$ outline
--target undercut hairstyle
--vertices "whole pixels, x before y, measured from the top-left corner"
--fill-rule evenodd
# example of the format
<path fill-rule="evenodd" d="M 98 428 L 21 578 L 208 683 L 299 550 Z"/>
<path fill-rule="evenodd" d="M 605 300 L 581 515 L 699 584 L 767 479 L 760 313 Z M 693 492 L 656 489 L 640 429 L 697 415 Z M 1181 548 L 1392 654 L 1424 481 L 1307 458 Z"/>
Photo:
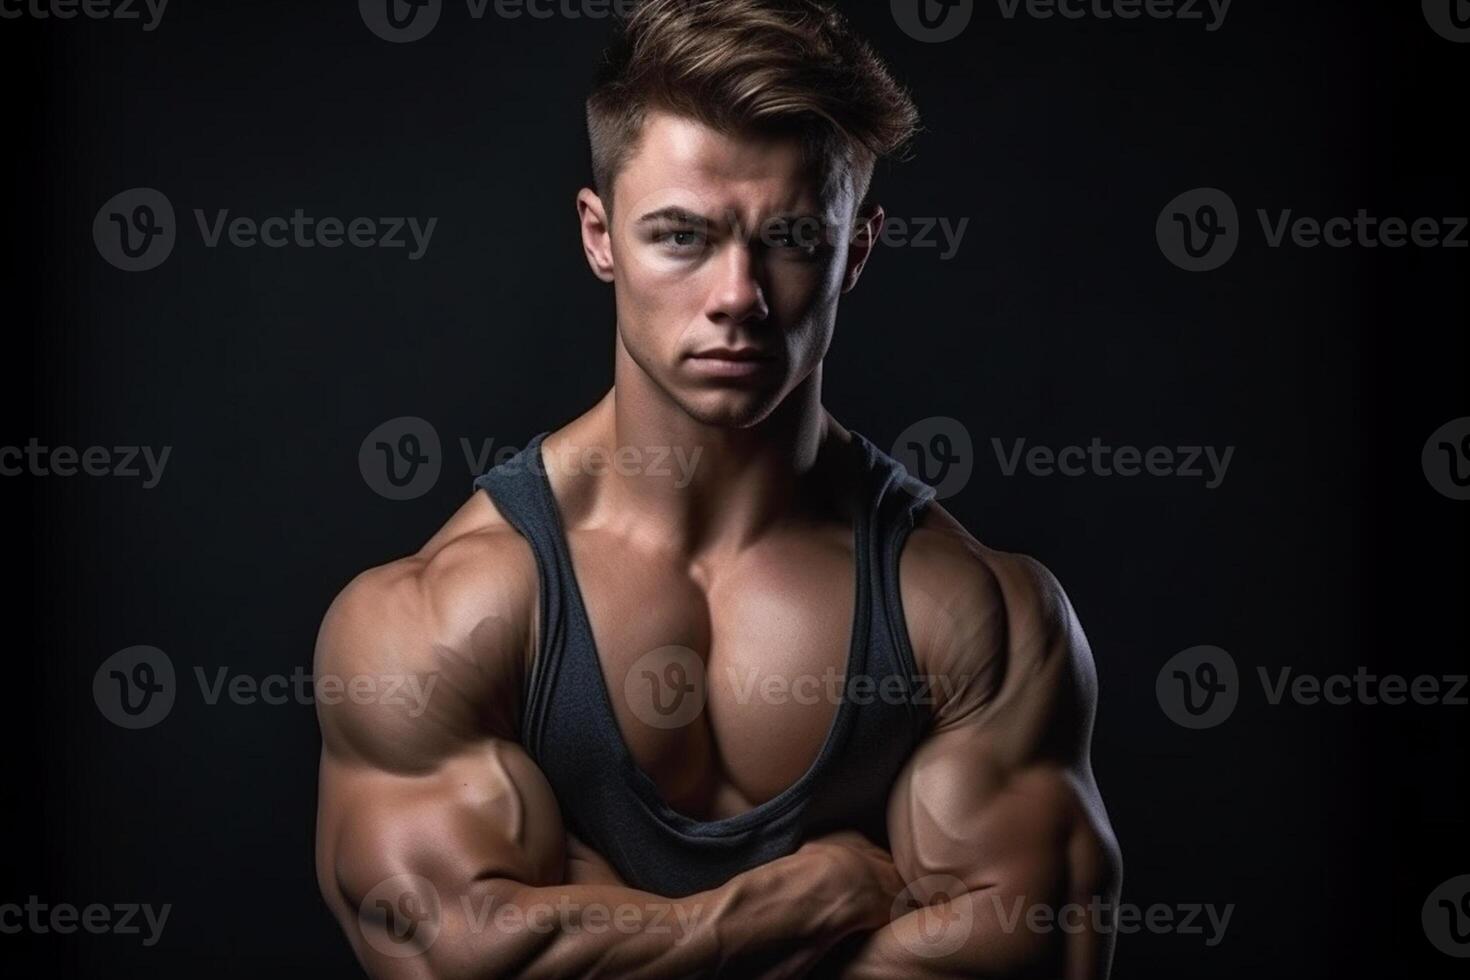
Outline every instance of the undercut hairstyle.
<path fill-rule="evenodd" d="M 824 0 L 642 0 L 620 21 L 614 41 L 607 50 L 586 108 L 595 188 L 609 210 L 615 177 L 636 151 L 650 110 L 664 111 L 696 121 L 726 135 L 753 134 L 798 138 L 809 161 L 825 179 L 844 172 L 851 175 L 858 205 L 863 207 L 877 160 L 902 153 L 918 128 L 919 116 L 913 101 L 872 48 L 852 31 L 846 19 Z"/>

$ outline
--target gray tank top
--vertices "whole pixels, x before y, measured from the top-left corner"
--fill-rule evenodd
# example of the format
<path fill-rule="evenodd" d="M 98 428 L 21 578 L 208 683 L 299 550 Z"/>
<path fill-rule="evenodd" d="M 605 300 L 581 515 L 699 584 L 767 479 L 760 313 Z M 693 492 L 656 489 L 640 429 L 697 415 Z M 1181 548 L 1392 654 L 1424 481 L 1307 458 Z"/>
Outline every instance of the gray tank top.
<path fill-rule="evenodd" d="M 542 433 L 517 455 L 474 481 L 533 550 L 539 578 L 540 643 L 524 694 L 520 742 L 551 783 L 568 829 L 607 858 L 629 885 L 666 897 L 679 897 L 716 887 L 740 872 L 794 852 L 804 840 L 840 829 L 856 829 L 886 847 L 886 802 L 896 775 L 926 731 L 929 718 L 903 615 L 898 584 L 898 558 L 907 536 L 934 497 L 934 490 L 909 475 L 901 464 L 853 432 L 861 500 L 854 526 L 856 589 L 852 640 L 838 707 L 818 757 L 793 785 L 752 809 L 726 819 L 698 820 L 672 809 L 632 757 L 616 721 L 555 500 L 541 459 Z"/>

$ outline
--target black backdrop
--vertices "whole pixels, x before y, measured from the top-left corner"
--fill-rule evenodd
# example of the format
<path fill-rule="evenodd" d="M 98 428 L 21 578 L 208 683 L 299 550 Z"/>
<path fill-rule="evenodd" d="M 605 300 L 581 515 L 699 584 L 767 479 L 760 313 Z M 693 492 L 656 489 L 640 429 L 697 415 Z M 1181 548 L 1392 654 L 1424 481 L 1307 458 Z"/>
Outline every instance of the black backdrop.
<path fill-rule="evenodd" d="M 1470 213 L 1462 152 L 1470 46 L 1438 37 L 1417 4 L 1237 0 L 1217 31 L 1204 21 L 1035 18 L 983 2 L 959 38 L 920 44 L 881 2 L 845 5 L 915 93 L 927 123 L 913 160 L 880 172 L 879 195 L 894 216 L 970 219 L 957 256 L 914 246 L 883 250 L 843 312 L 827 372 L 828 407 L 883 446 L 922 418 L 957 418 L 973 440 L 973 478 L 946 505 L 988 544 L 1037 555 L 1065 582 L 1091 638 L 1102 681 L 1094 763 L 1126 856 L 1126 902 L 1235 905 L 1224 939 L 1146 931 L 1120 939 L 1115 977 L 1458 975 L 1463 963 L 1433 949 L 1419 915 L 1433 888 L 1470 870 L 1465 818 L 1466 707 L 1268 703 L 1256 672 L 1464 674 L 1467 506 L 1434 490 L 1420 461 L 1429 434 L 1470 412 L 1466 384 L 1467 249 L 1268 246 L 1255 212 L 1445 218 Z M 316 891 L 311 858 L 318 738 L 311 706 L 206 702 L 193 671 L 262 678 L 306 668 L 323 608 L 356 571 L 415 550 L 469 492 L 462 443 L 513 446 L 584 411 L 610 384 L 611 295 L 584 268 L 572 200 L 586 173 L 580 104 L 607 20 L 474 17 L 452 0 L 431 35 L 409 44 L 374 36 L 353 3 L 173 1 L 156 30 L 110 20 L 0 19 L 10 73 L 4 445 L 172 447 L 162 481 L 23 473 L 2 478 L 8 561 L 5 737 L 11 817 L 0 902 L 171 904 L 156 946 L 135 935 L 0 934 L 4 959 L 54 976 L 253 977 L 268 969 L 351 977 L 357 969 Z M 205 248 L 193 209 L 245 216 L 438 217 L 426 254 L 380 248 Z M 1095 437 L 1110 445 L 1237 447 L 1220 487 L 1189 478 L 1005 475 L 992 444 L 1085 445 Z M 1171 198 L 1196 186 L 1221 188 L 1239 208 L 1239 251 L 1214 272 L 1183 272 L 1162 254 L 1154 223 Z M 1239 706 L 1223 725 L 1194 731 L 1169 721 L 1154 683 L 1172 655 L 1204 643 L 1228 650 L 1240 668 Z M 166 651 L 179 676 L 173 711 L 142 731 L 112 725 L 93 698 L 93 674 L 112 653 L 140 644 Z M 178 243 L 158 269 L 129 274 L 103 260 L 92 220 L 116 193 L 156 187 L 177 209 Z M 426 419 L 442 441 L 440 479 L 414 500 L 387 500 L 359 470 L 359 448 L 375 426 L 406 415 Z"/>

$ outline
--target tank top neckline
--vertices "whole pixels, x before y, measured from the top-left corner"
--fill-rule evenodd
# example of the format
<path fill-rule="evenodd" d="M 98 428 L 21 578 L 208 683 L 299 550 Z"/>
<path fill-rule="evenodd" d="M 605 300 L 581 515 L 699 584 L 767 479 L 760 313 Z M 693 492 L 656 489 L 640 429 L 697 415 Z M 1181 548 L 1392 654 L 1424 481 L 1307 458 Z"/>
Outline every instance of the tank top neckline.
<path fill-rule="evenodd" d="M 544 495 L 553 528 L 553 542 L 566 573 L 565 593 L 586 632 L 586 648 L 594 659 L 595 692 L 591 696 L 604 730 L 609 731 L 613 752 L 631 788 L 651 817 L 675 832 L 693 837 L 721 837 L 736 834 L 772 821 L 806 798 L 839 749 L 854 709 L 853 699 L 845 696 L 854 678 L 863 676 L 871 615 L 870 558 L 873 446 L 867 439 L 849 428 L 854 467 L 859 486 L 853 520 L 854 610 L 840 699 L 817 756 L 797 780 L 766 801 L 740 813 L 711 820 L 698 819 L 673 808 L 664 799 L 658 787 L 637 762 L 618 723 L 575 566 L 572 561 L 565 525 L 546 470 L 542 446 L 550 431 L 535 436 L 527 446 L 536 464 L 529 468 L 536 474 L 539 491 Z"/>

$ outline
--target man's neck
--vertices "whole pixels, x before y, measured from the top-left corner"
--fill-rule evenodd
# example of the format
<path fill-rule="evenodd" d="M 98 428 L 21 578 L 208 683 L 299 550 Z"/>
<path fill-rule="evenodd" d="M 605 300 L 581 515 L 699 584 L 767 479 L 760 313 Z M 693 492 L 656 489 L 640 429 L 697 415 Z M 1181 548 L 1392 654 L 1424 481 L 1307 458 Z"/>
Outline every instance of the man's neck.
<path fill-rule="evenodd" d="M 761 424 L 743 429 L 706 425 L 689 416 L 646 378 L 624 379 L 592 410 L 559 434 L 560 448 L 582 460 L 593 446 L 608 463 L 596 475 L 584 470 L 563 485 L 576 488 L 574 508 L 590 524 L 617 530 L 661 550 L 672 550 L 691 557 L 738 551 L 780 521 L 826 511 L 835 482 L 827 476 L 845 458 L 848 435 L 821 406 L 821 371 L 820 367 Z"/>

